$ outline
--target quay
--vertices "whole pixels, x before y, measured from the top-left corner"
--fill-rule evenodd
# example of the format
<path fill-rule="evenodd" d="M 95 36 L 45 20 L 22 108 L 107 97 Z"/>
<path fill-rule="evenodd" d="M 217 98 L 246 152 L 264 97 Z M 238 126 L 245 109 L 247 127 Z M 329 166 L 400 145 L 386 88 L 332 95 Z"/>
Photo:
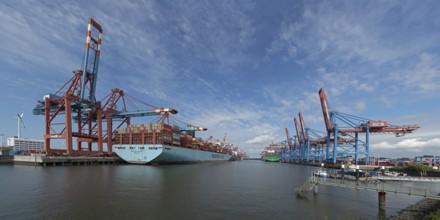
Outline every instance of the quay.
<path fill-rule="evenodd" d="M 13 156 L 5 155 L 0 155 L 0 165 L 9 165 L 14 163 L 14 158 Z"/>
<path fill-rule="evenodd" d="M 117 157 L 108 157 L 86 156 L 54 156 L 34 155 L 28 156 L 14 155 L 12 164 L 20 165 L 41 166 L 70 166 L 93 165 L 102 165 L 119 164 L 123 164 L 124 161 Z"/>

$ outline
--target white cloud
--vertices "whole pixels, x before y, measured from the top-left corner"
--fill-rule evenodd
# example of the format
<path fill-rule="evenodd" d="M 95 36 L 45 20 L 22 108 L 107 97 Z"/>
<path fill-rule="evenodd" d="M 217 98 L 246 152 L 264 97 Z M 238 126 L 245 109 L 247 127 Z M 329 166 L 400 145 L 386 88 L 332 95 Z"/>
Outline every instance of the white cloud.
<path fill-rule="evenodd" d="M 409 138 L 411 139 L 406 139 L 393 144 L 386 141 L 380 142 L 381 143 L 372 144 L 373 149 L 398 149 L 403 150 L 421 148 L 425 148 L 440 147 L 440 138 L 436 138 L 428 140 L 423 140 L 420 138 Z"/>
<path fill-rule="evenodd" d="M 73 59 L 70 53 L 66 53 L 60 45 L 66 46 L 67 42 L 72 43 L 72 32 L 66 30 L 65 22 L 58 19 L 59 13 L 53 13 L 50 10 L 39 5 L 33 5 L 32 10 L 28 11 L 26 9 L 18 11 L 10 7 L 0 7 L 0 20 L 2 20 L 2 30 L 0 33 L 0 39 L 4 42 L 0 46 L 1 51 L 0 56 L 1 60 L 14 67 L 22 70 L 25 69 L 27 73 L 29 70 L 43 67 L 50 70 L 63 71 L 62 73 L 66 75 L 70 75 L 70 71 L 74 66 L 72 60 L 77 61 L 81 58 Z M 60 30 L 64 31 L 62 37 L 58 37 Z M 78 50 L 82 49 L 84 44 L 77 45 Z M 70 22 L 71 16 L 62 17 Z M 40 74 L 47 77 L 47 71 Z M 32 19 L 24 14 L 31 14 Z M 85 43 L 85 35 L 81 35 L 83 37 Z M 69 27 L 74 24 L 70 23 Z"/>
<path fill-rule="evenodd" d="M 275 138 L 272 135 L 267 134 L 261 135 L 254 138 L 245 142 L 248 144 L 253 144 L 251 145 L 258 144 L 269 144 L 274 141 Z"/>
<path fill-rule="evenodd" d="M 429 4 L 421 4 L 413 3 L 403 4 L 395 2 L 352 2 L 352 4 L 336 4 L 332 1 L 326 2 L 306 2 L 300 18 L 293 16 L 286 16 L 282 27 L 277 38 L 268 50 L 269 54 L 284 52 L 293 59 L 300 59 L 305 55 L 310 62 L 318 59 L 333 64 L 343 64 L 353 61 L 367 61 L 380 65 L 384 63 L 396 60 L 421 49 L 429 49 L 430 45 L 440 40 L 434 38 L 439 36 L 439 32 L 427 32 L 423 28 L 434 24 L 426 22 L 428 16 L 436 16 L 428 12 Z M 407 25 L 411 25 L 413 29 L 408 29 Z M 399 30 L 399 36 L 396 36 L 397 30 Z M 421 27 L 420 23 L 426 24 Z"/>
<path fill-rule="evenodd" d="M 438 91 L 440 88 L 440 66 L 437 61 L 438 61 L 439 56 L 427 53 L 423 53 L 417 56 L 417 62 L 413 63 L 409 67 L 405 66 L 396 70 L 391 75 L 387 80 L 388 81 L 393 84 L 397 83 L 401 87 L 397 87 L 398 92 L 407 91 L 420 94 L 429 94 Z"/>
<path fill-rule="evenodd" d="M 356 113 L 357 112 L 361 112 L 365 109 L 366 105 L 366 103 L 362 101 L 357 101 L 355 104 Z"/>

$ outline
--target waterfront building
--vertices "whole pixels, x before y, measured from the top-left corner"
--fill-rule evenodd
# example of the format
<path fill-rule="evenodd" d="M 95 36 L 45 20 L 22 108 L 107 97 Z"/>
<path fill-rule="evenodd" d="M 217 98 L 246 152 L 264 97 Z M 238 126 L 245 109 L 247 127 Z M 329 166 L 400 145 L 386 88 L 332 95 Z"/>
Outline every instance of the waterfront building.
<path fill-rule="evenodd" d="M 9 147 L 13 147 L 13 150 L 16 151 L 37 150 L 44 150 L 44 140 L 34 139 L 20 138 L 14 137 L 12 138 L 8 138 L 7 140 L 7 144 Z"/>
<path fill-rule="evenodd" d="M 422 156 L 416 156 L 414 161 L 419 163 L 430 164 L 439 164 L 440 162 L 440 156 L 428 155 L 424 155 Z"/>

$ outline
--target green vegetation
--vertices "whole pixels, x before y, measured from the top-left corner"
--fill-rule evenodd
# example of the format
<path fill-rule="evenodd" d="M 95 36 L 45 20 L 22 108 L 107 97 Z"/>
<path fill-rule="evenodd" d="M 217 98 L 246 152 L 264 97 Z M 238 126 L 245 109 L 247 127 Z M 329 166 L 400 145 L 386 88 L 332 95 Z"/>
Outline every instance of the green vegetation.
<path fill-rule="evenodd" d="M 407 171 L 412 172 L 410 171 L 417 172 L 425 172 L 429 170 L 432 170 L 432 167 L 418 163 L 415 163 L 409 166 L 399 167 L 394 167 L 389 170 L 398 171 L 403 171 L 403 172 Z"/>
<path fill-rule="evenodd" d="M 398 167 L 396 167 L 390 168 L 390 171 L 402 172 L 406 173 L 411 176 L 418 176 L 429 177 L 427 176 L 435 177 L 439 177 L 439 170 L 435 170 L 431 167 L 427 165 L 424 165 L 419 163 L 415 163 L 410 166 Z"/>
<path fill-rule="evenodd" d="M 408 170 L 421 171 L 425 171 L 432 170 L 432 167 L 425 165 L 417 163 L 414 164 L 408 167 Z"/>
<path fill-rule="evenodd" d="M 438 209 L 435 211 L 430 213 L 423 218 L 423 220 L 440 220 L 440 209 Z"/>
<path fill-rule="evenodd" d="M 12 147 L 4 147 L 0 148 L 1 151 L 5 153 L 7 153 L 11 151 L 12 151 Z"/>

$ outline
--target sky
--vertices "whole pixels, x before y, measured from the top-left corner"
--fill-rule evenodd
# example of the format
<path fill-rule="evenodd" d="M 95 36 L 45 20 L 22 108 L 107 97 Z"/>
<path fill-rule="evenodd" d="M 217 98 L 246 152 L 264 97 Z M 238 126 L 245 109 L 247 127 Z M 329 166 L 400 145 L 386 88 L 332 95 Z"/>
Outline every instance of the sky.
<path fill-rule="evenodd" d="M 215 1 L 190 0 L 140 1 L 122 0 L 110 1 L 0 0 L 0 99 L 2 103 L 0 132 L 5 138 L 17 135 L 17 113 L 24 113 L 24 136 L 28 138 L 43 138 L 44 116 L 32 115 L 32 109 L 44 95 L 55 92 L 70 79 L 73 70 L 81 68 L 85 46 L 85 34 L 89 18 L 94 18 L 103 28 L 103 39 L 96 93 L 96 98 L 101 99 L 114 88 L 119 88 L 134 97 L 158 107 L 171 107 L 178 110 L 180 119 L 209 129 L 198 134 L 202 139 L 211 136 L 221 139 L 227 134 L 227 141 L 237 145 L 252 157 L 257 157 L 265 146 L 285 140 L 285 127 L 292 136 L 295 132 L 293 118 L 302 112 L 307 127 L 324 131 L 324 122 L 318 94 L 320 87 L 326 88 L 330 110 L 377 120 L 385 120 L 394 125 L 420 125 L 420 129 L 403 137 L 379 134 L 371 136 L 371 153 L 375 155 L 396 158 L 429 154 L 440 155 L 440 12 L 440 1 L 301 1 L 297 0 Z"/>

